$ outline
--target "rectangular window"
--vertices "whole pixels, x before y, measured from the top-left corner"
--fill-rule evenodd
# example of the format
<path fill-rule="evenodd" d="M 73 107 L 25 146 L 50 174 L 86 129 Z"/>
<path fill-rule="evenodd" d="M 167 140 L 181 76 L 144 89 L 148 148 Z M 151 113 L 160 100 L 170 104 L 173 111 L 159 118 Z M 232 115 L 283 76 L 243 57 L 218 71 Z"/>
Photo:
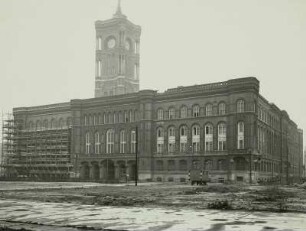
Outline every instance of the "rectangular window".
<path fill-rule="evenodd" d="M 157 143 L 157 152 L 158 154 L 162 154 L 163 153 L 163 149 L 164 145 L 163 143 Z"/>
<path fill-rule="evenodd" d="M 206 141 L 205 144 L 205 151 L 213 151 L 213 142 L 211 141 Z"/>
<path fill-rule="evenodd" d="M 169 119 L 174 119 L 175 117 L 175 111 L 172 107 L 170 110 L 169 108 Z"/>
<path fill-rule="evenodd" d="M 200 151 L 200 142 L 193 142 L 192 144 L 193 152 L 195 152 L 195 153 Z"/>
<path fill-rule="evenodd" d="M 136 133 L 137 132 L 133 131 L 131 133 L 131 153 L 136 153 Z"/>
<path fill-rule="evenodd" d="M 187 143 L 182 143 L 181 141 L 180 146 L 180 152 L 186 152 L 187 150 Z"/>
<path fill-rule="evenodd" d="M 133 111 L 130 111 L 129 115 L 130 113 L 130 122 L 134 122 Z"/>
<path fill-rule="evenodd" d="M 113 130 L 109 130 L 107 133 L 107 148 L 106 153 L 110 154 L 114 152 L 114 132 Z"/>
<path fill-rule="evenodd" d="M 193 109 L 193 117 L 199 117 L 199 113 L 200 109 L 199 106 L 194 106 Z"/>
<path fill-rule="evenodd" d="M 175 143 L 169 143 L 168 146 L 168 151 L 169 153 L 173 153 L 175 149 Z"/>
<path fill-rule="evenodd" d="M 226 141 L 221 140 L 221 142 L 219 139 L 218 144 L 218 150 L 220 151 L 222 151 L 226 150 Z"/>
<path fill-rule="evenodd" d="M 244 124 L 243 122 L 239 122 L 238 125 L 237 140 L 237 149 L 244 149 Z"/>
<path fill-rule="evenodd" d="M 100 139 L 98 131 L 96 134 L 95 132 L 95 154 L 99 154 L 100 152 Z"/>
<path fill-rule="evenodd" d="M 120 153 L 125 153 L 126 149 L 126 140 L 125 131 L 121 131 L 120 134 Z"/>
<path fill-rule="evenodd" d="M 86 154 L 90 154 L 90 144 L 91 146 L 90 141 L 90 134 L 88 133 L 87 132 L 85 136 L 86 148 Z"/>
<path fill-rule="evenodd" d="M 187 118 L 187 107 L 183 107 L 182 109 L 181 107 L 181 118 Z"/>
<path fill-rule="evenodd" d="M 159 109 L 157 115 L 158 119 L 157 117 L 158 120 L 163 120 L 163 110 L 161 109 Z"/>

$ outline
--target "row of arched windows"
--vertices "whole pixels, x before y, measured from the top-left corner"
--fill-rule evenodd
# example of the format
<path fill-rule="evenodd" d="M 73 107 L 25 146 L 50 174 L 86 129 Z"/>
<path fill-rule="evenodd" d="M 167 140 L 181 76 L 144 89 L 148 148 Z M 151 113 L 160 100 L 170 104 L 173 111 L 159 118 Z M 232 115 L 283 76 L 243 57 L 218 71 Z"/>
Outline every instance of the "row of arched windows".
<path fill-rule="evenodd" d="M 50 120 L 47 119 L 41 120 L 32 121 L 28 122 L 27 127 L 28 130 L 32 131 L 36 131 L 52 129 L 63 129 L 72 126 L 72 121 L 70 117 L 66 118 L 67 119 L 61 118 L 57 119 L 53 118 Z"/>
<path fill-rule="evenodd" d="M 179 116 L 176 115 L 176 111 L 174 107 L 170 107 L 168 110 L 168 114 L 167 116 L 163 115 L 165 114 L 163 109 L 159 108 L 157 111 L 157 119 L 160 120 L 168 119 L 181 118 L 187 118 L 188 116 L 188 107 L 186 106 L 182 106 L 179 112 Z M 236 110 L 237 108 L 237 113 L 241 113 L 245 111 L 245 104 L 244 100 L 241 99 L 237 101 Z M 205 116 L 211 116 L 215 115 L 214 111 L 213 110 L 213 105 L 209 103 L 210 104 L 206 104 L 205 109 Z M 218 104 L 218 110 L 217 114 L 220 115 L 225 115 L 226 113 L 226 103 L 222 102 Z M 199 117 L 200 115 L 200 106 L 198 105 L 193 105 L 192 108 L 192 117 Z"/>
<path fill-rule="evenodd" d="M 92 114 L 84 115 L 84 120 L 83 124 L 86 126 L 104 124 L 109 124 L 122 123 L 135 122 L 139 120 L 138 110 L 128 110 L 130 111 L 108 112 L 95 114 L 91 115 Z"/>
<path fill-rule="evenodd" d="M 200 152 L 200 143 L 202 139 L 204 142 L 204 151 L 214 151 L 214 128 L 217 129 L 217 143 L 218 141 L 217 150 L 219 151 L 223 151 L 227 149 L 227 127 L 226 123 L 222 122 L 217 125 L 217 127 L 215 128 L 210 122 L 204 126 L 204 137 L 201 137 L 200 132 L 200 125 L 193 125 L 191 128 L 191 132 L 189 135 L 189 128 L 185 125 L 179 126 L 179 137 L 176 137 L 175 131 L 175 127 L 173 126 L 168 127 L 166 130 L 162 127 L 158 127 L 156 131 L 156 145 L 157 149 L 156 152 L 160 154 L 165 152 L 172 153 L 176 151 L 183 152 Z M 237 149 L 244 149 L 244 122 L 241 121 L 237 123 Z M 167 140 L 167 146 L 165 151 L 165 140 Z M 178 139 L 179 141 L 179 146 L 175 146 Z M 176 150 L 176 147 L 179 147 L 179 150 Z M 191 137 L 191 144 L 189 141 Z M 167 133 L 165 136 L 165 131 Z"/>
<path fill-rule="evenodd" d="M 88 131 L 85 135 L 85 150 L 86 154 L 99 154 L 103 153 L 110 154 L 115 153 L 116 149 L 117 148 L 114 147 L 119 146 L 119 153 L 135 153 L 136 151 L 136 134 L 135 130 L 134 130 L 127 132 L 126 130 L 122 130 L 117 134 L 116 134 L 114 129 L 108 129 L 105 134 L 102 133 L 97 131 L 93 133 Z M 118 134 L 119 136 L 119 143 L 117 143 L 115 138 Z M 106 144 L 105 145 L 105 149 L 102 150 L 102 143 Z M 129 145 L 127 145 L 128 143 L 129 141 Z"/>

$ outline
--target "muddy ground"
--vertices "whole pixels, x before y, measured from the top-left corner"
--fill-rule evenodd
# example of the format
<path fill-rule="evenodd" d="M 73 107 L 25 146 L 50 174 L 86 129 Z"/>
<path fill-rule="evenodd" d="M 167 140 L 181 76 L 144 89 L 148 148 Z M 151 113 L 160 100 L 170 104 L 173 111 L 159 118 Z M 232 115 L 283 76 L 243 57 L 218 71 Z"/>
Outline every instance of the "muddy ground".
<path fill-rule="evenodd" d="M 298 185 L 289 187 L 271 186 L 262 186 L 210 184 L 205 186 L 192 186 L 185 184 L 159 184 L 155 183 L 145 184 L 139 184 L 136 188 L 133 184 L 127 185 L 106 185 L 94 184 L 88 185 L 80 183 L 75 184 L 71 183 L 67 184 L 46 183 L 42 185 L 31 183 L 31 187 L 22 186 L 10 188 L 0 182 L 0 199 L 28 200 L 32 201 L 81 204 L 90 205 L 113 206 L 159 207 L 164 208 L 214 209 L 231 210 L 261 211 L 284 212 L 306 212 L 306 185 Z"/>

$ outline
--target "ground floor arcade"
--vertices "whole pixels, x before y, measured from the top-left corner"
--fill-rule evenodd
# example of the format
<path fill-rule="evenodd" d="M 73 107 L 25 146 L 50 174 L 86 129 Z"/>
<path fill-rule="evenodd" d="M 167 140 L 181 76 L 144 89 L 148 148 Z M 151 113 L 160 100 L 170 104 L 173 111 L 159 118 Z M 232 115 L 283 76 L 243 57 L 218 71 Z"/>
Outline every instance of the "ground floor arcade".
<path fill-rule="evenodd" d="M 81 180 L 85 180 L 105 182 L 124 182 L 136 179 L 135 178 L 135 174 L 136 166 L 134 160 L 121 160 L 103 159 L 105 160 L 86 161 L 82 161 L 79 168 L 79 177 Z"/>

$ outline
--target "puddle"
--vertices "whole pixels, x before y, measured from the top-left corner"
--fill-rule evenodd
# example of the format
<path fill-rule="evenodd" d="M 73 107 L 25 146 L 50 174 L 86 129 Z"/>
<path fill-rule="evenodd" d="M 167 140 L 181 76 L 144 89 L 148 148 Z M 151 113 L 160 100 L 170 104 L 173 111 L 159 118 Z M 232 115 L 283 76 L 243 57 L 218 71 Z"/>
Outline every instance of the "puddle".
<path fill-rule="evenodd" d="M 264 225 L 263 230 L 273 230 L 277 228 L 273 227 L 265 226 Z"/>

